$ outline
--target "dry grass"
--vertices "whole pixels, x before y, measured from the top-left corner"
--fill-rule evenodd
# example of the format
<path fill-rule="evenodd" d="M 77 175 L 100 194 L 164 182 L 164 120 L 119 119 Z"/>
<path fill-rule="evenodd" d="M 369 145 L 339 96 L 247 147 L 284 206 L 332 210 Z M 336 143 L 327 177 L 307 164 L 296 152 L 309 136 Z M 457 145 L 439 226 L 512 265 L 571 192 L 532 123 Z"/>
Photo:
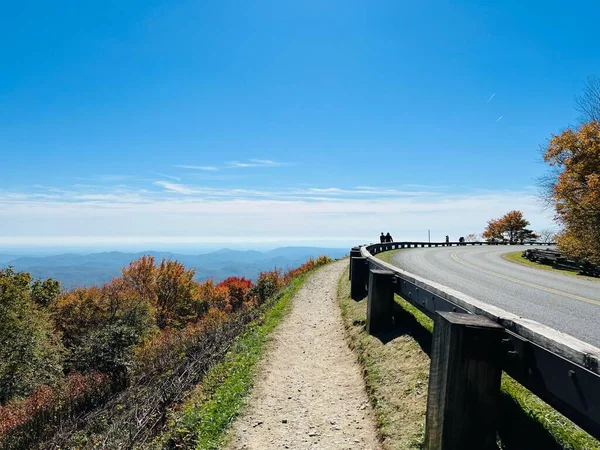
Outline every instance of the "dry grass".
<path fill-rule="evenodd" d="M 349 298 L 349 289 L 348 272 L 346 271 L 340 280 L 338 294 L 339 301 L 350 345 L 357 354 L 363 368 L 368 392 L 374 407 L 384 449 L 418 449 L 422 447 L 424 435 L 427 384 L 428 386 L 429 358 L 415 338 L 405 330 L 396 330 L 395 335 L 382 336 L 379 338 L 368 335 L 364 329 L 366 313 L 366 299 L 357 302 Z"/>

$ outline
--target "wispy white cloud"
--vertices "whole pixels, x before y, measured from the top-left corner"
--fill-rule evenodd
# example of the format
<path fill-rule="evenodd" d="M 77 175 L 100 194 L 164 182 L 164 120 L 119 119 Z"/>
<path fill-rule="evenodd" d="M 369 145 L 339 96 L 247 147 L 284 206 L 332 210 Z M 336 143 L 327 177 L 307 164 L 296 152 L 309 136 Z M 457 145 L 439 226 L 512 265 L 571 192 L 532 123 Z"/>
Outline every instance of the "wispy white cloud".
<path fill-rule="evenodd" d="M 85 177 L 76 177 L 75 180 L 85 181 L 104 182 L 108 183 L 113 182 L 138 181 L 148 181 L 145 179 L 139 178 L 133 175 L 111 174 L 104 174 L 106 175 L 101 175 Z"/>
<path fill-rule="evenodd" d="M 393 197 L 399 198 L 420 197 L 431 195 L 434 193 L 424 189 L 416 190 L 403 190 L 387 188 L 369 187 L 359 187 L 351 189 L 344 189 L 335 187 L 321 188 L 314 187 L 296 188 L 283 188 L 274 190 L 262 189 L 234 188 L 219 188 L 202 186 L 178 184 L 168 182 L 158 181 L 153 184 L 159 186 L 170 192 L 188 195 L 193 195 L 203 198 L 225 198 L 234 199 L 244 198 L 253 199 L 296 200 L 317 201 L 325 199 L 362 198 Z"/>
<path fill-rule="evenodd" d="M 77 203 L 84 203 L 90 200 L 105 201 L 119 200 L 151 203 L 162 200 L 175 202 L 208 201 L 254 200 L 320 202 L 339 202 L 356 200 L 379 201 L 426 201 L 426 199 L 449 198 L 456 194 L 449 194 L 447 189 L 442 189 L 438 186 L 429 187 L 422 185 L 412 187 L 404 186 L 397 188 L 370 186 L 359 186 L 352 188 L 328 187 L 293 187 L 273 189 L 232 187 L 220 187 L 180 183 L 164 180 L 157 180 L 152 183 L 153 188 L 147 189 L 122 185 L 111 187 L 89 185 L 74 185 L 69 188 L 57 188 L 38 185 L 40 189 L 28 192 L 12 192 L 0 190 L 0 202 L 23 201 L 42 199 L 49 201 Z M 494 191 L 477 190 L 472 192 L 473 196 L 492 195 Z M 534 191 L 526 190 L 530 195 L 535 195 Z"/>
<path fill-rule="evenodd" d="M 259 165 L 268 166 L 279 166 L 286 165 L 286 163 L 273 161 L 274 160 L 260 159 L 251 159 L 250 161 L 255 164 Z"/>
<path fill-rule="evenodd" d="M 493 93 L 486 102 L 486 104 L 488 103 L 495 97 L 496 93 Z"/>
<path fill-rule="evenodd" d="M 155 185 L 163 187 L 166 190 L 178 194 L 190 195 L 195 193 L 195 190 L 185 185 L 167 182 L 165 181 L 155 181 L 154 184 Z"/>
<path fill-rule="evenodd" d="M 501 121 L 503 118 L 503 116 L 501 116 L 495 121 L 497 122 Z"/>
<path fill-rule="evenodd" d="M 260 159 L 251 159 L 247 162 L 233 161 L 227 162 L 226 164 L 228 168 L 243 168 L 264 167 L 277 167 L 287 165 L 286 163 L 273 161 L 274 160 Z"/>
<path fill-rule="evenodd" d="M 424 186 L 416 190 L 370 186 L 351 188 L 329 187 L 292 187 L 281 190 L 204 187 L 160 180 L 154 182 L 151 189 L 120 188 L 100 190 L 73 189 L 43 190 L 28 193 L 0 191 L 0 249 L 12 245 L 90 245 L 94 242 L 107 248 L 116 243 L 142 243 L 147 246 L 158 244 L 218 242 L 291 242 L 344 239 L 358 243 L 376 238 L 382 230 L 390 230 L 396 239 L 426 239 L 426 229 L 432 229 L 432 240 L 437 234 L 441 240 L 447 234 L 456 237 L 483 230 L 487 221 L 512 209 L 521 209 L 536 230 L 553 225 L 549 212 L 543 210 L 535 193 L 528 190 L 514 191 L 477 191 L 449 194 L 434 187 L 430 191 Z"/>
<path fill-rule="evenodd" d="M 197 171 L 214 172 L 218 171 L 222 168 L 230 169 L 241 168 L 271 167 L 277 167 L 287 165 L 289 164 L 267 159 L 258 159 L 254 158 L 246 161 L 228 161 L 221 167 L 216 166 L 194 165 L 188 165 L 184 164 L 174 165 L 173 167 L 177 168 Z"/>
<path fill-rule="evenodd" d="M 170 179 L 176 181 L 181 181 L 181 178 L 179 177 L 169 175 L 158 172 L 150 172 L 152 173 L 159 176 Z"/>
<path fill-rule="evenodd" d="M 172 167 L 179 168 L 192 170 L 207 171 L 213 172 L 219 170 L 217 167 L 213 166 L 190 165 L 175 165 Z"/>

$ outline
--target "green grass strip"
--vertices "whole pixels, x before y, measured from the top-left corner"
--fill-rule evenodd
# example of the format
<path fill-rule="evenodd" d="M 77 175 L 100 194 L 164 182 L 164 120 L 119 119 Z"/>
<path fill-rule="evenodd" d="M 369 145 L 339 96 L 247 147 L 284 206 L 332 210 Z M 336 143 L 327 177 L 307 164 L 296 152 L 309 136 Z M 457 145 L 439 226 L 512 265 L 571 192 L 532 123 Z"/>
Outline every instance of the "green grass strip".
<path fill-rule="evenodd" d="M 524 413 L 529 420 L 542 428 L 549 436 L 544 436 L 539 433 L 535 433 L 532 445 L 538 445 L 542 448 L 555 448 L 569 450 L 600 450 L 600 443 L 595 439 L 575 424 L 503 372 L 501 389 L 503 394 L 510 398 Z M 540 444 L 544 439 L 548 442 Z"/>
<path fill-rule="evenodd" d="M 222 362 L 211 369 L 198 389 L 186 403 L 183 414 L 177 421 L 177 428 L 173 434 L 183 442 L 186 448 L 195 448 L 205 450 L 215 450 L 223 447 L 227 441 L 226 431 L 240 411 L 253 385 L 257 365 L 265 350 L 269 335 L 277 326 L 291 309 L 293 297 L 301 287 L 309 274 L 304 274 L 294 280 L 284 288 L 280 298 L 265 314 L 262 319 L 253 324 L 235 343 Z"/>
<path fill-rule="evenodd" d="M 395 249 L 397 250 L 393 250 L 380 253 L 377 254 L 376 257 L 387 263 L 392 264 L 392 258 L 396 253 L 400 251 L 404 251 L 404 249 Z"/>
<path fill-rule="evenodd" d="M 502 255 L 502 258 L 508 261 L 526 266 L 559 274 L 581 278 L 597 282 L 600 282 L 597 278 L 578 274 L 578 271 L 574 270 L 568 270 L 556 269 L 551 266 L 531 261 L 526 258 L 522 256 L 522 251 L 520 251 L 507 253 Z"/>
<path fill-rule="evenodd" d="M 417 450 L 422 448 L 424 437 L 427 381 L 429 370 L 429 358 L 423 351 L 417 341 L 407 334 L 401 333 L 389 342 L 370 335 L 365 331 L 365 323 L 367 300 L 356 301 L 350 298 L 350 289 L 347 270 L 338 281 L 338 302 L 341 309 L 349 345 L 355 353 L 362 368 L 368 395 L 374 410 L 379 434 L 382 441 L 382 448 L 386 450 Z"/>

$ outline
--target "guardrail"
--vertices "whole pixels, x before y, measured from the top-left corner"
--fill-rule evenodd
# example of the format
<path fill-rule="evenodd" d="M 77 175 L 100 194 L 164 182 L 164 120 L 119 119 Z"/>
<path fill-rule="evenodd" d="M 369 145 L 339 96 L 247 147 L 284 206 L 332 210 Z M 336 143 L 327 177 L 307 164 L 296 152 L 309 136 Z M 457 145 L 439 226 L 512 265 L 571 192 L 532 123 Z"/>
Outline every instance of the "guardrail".
<path fill-rule="evenodd" d="M 500 376 L 503 371 L 595 437 L 600 439 L 600 349 L 542 324 L 521 317 L 484 303 L 450 288 L 395 267 L 375 257 L 377 253 L 401 248 L 468 245 L 484 245 L 488 243 L 441 243 L 396 242 L 371 244 L 352 248 L 350 255 L 351 297 L 358 300 L 368 295 L 367 320 L 366 325 L 369 332 L 374 335 L 393 324 L 394 292 L 434 320 L 434 327 L 426 424 L 426 448 L 430 450 L 462 448 L 485 448 L 495 442 L 496 434 L 495 424 L 496 399 L 500 389 Z"/>
<path fill-rule="evenodd" d="M 557 245 L 553 242 L 535 242 L 515 243 L 511 244 L 507 242 L 490 242 L 486 241 L 456 242 L 410 242 L 377 243 L 366 244 L 362 245 L 373 249 L 377 252 L 376 246 L 393 246 L 393 249 L 400 248 L 431 247 L 460 246 L 493 246 L 502 245 L 506 246 L 515 245 L 544 246 L 552 246 Z M 386 250 L 378 250 L 381 251 L 388 251 Z"/>

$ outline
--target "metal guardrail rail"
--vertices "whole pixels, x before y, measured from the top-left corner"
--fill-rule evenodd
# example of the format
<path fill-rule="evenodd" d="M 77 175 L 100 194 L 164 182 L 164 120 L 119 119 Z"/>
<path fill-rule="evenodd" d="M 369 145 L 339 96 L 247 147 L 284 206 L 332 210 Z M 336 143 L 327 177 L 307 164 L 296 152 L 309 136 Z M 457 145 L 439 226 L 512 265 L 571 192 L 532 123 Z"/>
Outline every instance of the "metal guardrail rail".
<path fill-rule="evenodd" d="M 445 243 L 396 242 L 365 245 L 351 249 L 351 257 L 357 257 L 368 266 L 368 270 L 382 270 L 394 272 L 393 291 L 432 319 L 439 312 L 456 312 L 486 316 L 504 328 L 502 370 L 596 438 L 600 438 L 600 349 L 542 324 L 518 316 L 482 302 L 452 289 L 395 267 L 375 257 L 377 253 L 401 248 L 473 245 L 489 245 L 483 242 Z M 366 290 L 370 276 L 365 276 Z"/>

